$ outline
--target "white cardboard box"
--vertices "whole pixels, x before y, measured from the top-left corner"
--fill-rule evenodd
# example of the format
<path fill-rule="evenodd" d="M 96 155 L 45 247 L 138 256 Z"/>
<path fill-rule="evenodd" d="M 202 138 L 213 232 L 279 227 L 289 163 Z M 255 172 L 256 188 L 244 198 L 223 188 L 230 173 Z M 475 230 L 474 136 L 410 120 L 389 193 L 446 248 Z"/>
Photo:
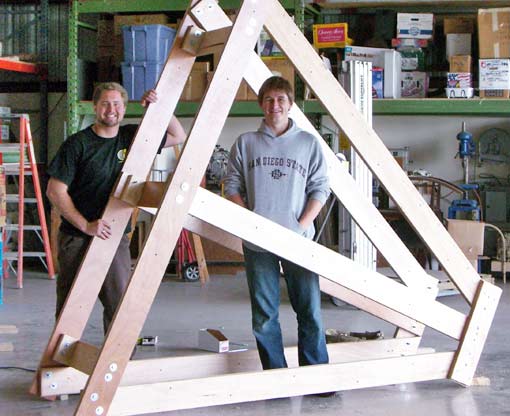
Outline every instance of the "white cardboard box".
<path fill-rule="evenodd" d="M 205 350 L 220 353 L 224 353 L 229 351 L 229 341 L 221 331 L 214 329 L 200 329 L 199 331 L 198 348 Z"/>
<path fill-rule="evenodd" d="M 429 13 L 397 13 L 397 38 L 406 38 L 429 39 L 433 38 L 433 14 Z"/>
<path fill-rule="evenodd" d="M 402 72 L 402 98 L 424 98 L 427 96 L 428 88 L 428 74 L 425 72 L 414 71 L 412 72 Z"/>
<path fill-rule="evenodd" d="M 510 90 L 510 59 L 479 59 L 479 86 L 480 90 Z"/>
<path fill-rule="evenodd" d="M 352 46 L 345 47 L 345 61 L 355 61 L 372 62 L 373 67 L 382 67 L 384 70 L 384 98 L 400 98 L 401 84 L 401 68 L 402 64 L 401 59 L 401 54 L 393 49 L 375 48 Z"/>

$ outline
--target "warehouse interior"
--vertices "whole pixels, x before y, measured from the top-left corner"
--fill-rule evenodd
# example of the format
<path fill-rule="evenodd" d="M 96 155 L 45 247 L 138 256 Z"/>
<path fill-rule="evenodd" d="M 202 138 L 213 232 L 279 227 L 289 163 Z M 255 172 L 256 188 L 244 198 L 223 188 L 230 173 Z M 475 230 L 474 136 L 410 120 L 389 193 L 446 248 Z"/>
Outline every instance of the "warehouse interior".
<path fill-rule="evenodd" d="M 428 316 L 415 318 L 416 311 L 429 305 L 412 291 L 409 310 L 395 292 L 361 300 L 369 291 L 359 290 L 354 297 L 336 297 L 322 285 L 322 317 L 331 356 L 353 350 L 354 357 L 340 359 L 348 381 L 321 379 L 320 373 L 296 371 L 294 382 L 259 392 L 261 384 L 271 385 L 292 370 L 261 372 L 258 363 L 237 387 L 224 387 L 216 399 L 205 387 L 208 380 L 228 383 L 212 371 L 174 387 L 200 391 L 170 405 L 158 395 L 158 406 L 113 403 L 112 414 L 134 414 L 170 411 L 166 414 L 325 414 L 425 414 L 432 410 L 441 415 L 507 414 L 506 379 L 510 365 L 505 353 L 505 318 L 510 299 L 505 289 L 509 230 L 508 183 L 509 174 L 510 8 L 502 1 L 391 2 L 381 1 L 278 1 L 315 52 L 322 71 L 341 83 L 362 115 L 346 116 L 328 112 L 335 100 L 320 91 L 326 83 L 313 76 L 313 63 L 284 54 L 292 50 L 269 22 L 255 44 L 256 58 L 273 72 L 290 80 L 296 92 L 296 105 L 290 117 L 306 121 L 350 173 L 367 193 L 368 200 L 426 273 L 417 274 L 434 278 L 438 291 L 432 316 L 444 306 L 450 311 L 444 318 L 464 316 L 467 323 L 461 334 Z M 139 104 L 143 92 L 154 87 L 178 101 L 174 111 L 188 135 L 193 139 L 202 102 L 228 88 L 228 78 L 221 79 L 221 48 L 196 58 L 179 92 L 162 87 L 179 84 L 161 70 L 175 62 L 171 42 L 158 63 L 137 59 L 140 49 L 127 39 L 143 27 L 147 51 L 159 48 L 162 41 L 148 36 L 170 33 L 180 40 L 188 18 L 208 29 L 193 12 L 202 6 L 227 15 L 233 23 L 245 5 L 241 2 L 180 1 L 170 4 L 156 0 L 118 3 L 110 0 L 80 2 L 13 0 L 1 5 L 0 114 L 2 138 L 3 204 L 3 264 L 0 295 L 0 377 L 2 381 L 0 409 L 7 414 L 82 414 L 80 387 L 64 388 L 60 381 L 46 384 L 57 394 L 41 393 L 48 360 L 75 372 L 90 361 L 92 378 L 94 364 L 116 353 L 103 336 L 99 301 L 88 318 L 87 307 L 71 316 L 72 299 L 60 318 L 73 334 L 73 318 L 87 325 L 76 345 L 90 352 L 75 352 L 76 361 L 53 357 L 47 342 L 55 339 L 55 279 L 60 271 L 55 251 L 60 217 L 45 196 L 49 164 L 66 138 L 96 121 L 91 92 L 98 82 L 121 82 L 130 94 L 124 123 L 150 123 L 155 118 Z M 195 357 L 217 363 L 257 360 L 257 347 L 250 328 L 250 303 L 241 246 L 196 224 L 176 223 L 190 231 L 180 235 L 157 292 L 138 339 L 130 362 L 142 369 L 151 359 Z M 373 224 L 356 211 L 349 212 L 350 195 L 337 195 L 330 198 L 317 219 L 318 244 L 383 276 L 391 282 L 404 282 L 391 245 L 368 231 Z M 250 76 L 258 71 L 247 67 L 217 141 L 202 173 L 205 189 L 221 197 L 229 149 L 240 134 L 258 129 L 262 116 Z M 401 378 L 390 357 L 412 354 L 387 348 L 374 357 L 365 352 L 399 339 L 393 311 L 426 326 L 413 353 L 417 360 L 430 360 L 430 375 L 417 364 L 415 372 Z M 144 244 L 160 230 L 153 214 L 141 211 L 133 216 L 130 248 L 134 281 L 157 269 L 137 266 L 147 249 Z M 194 159 L 175 147 L 157 153 L 146 181 L 171 183 L 172 172 L 179 178 L 178 166 Z M 399 174 L 416 188 L 419 203 L 408 205 L 382 156 L 368 154 L 367 139 L 379 139 L 399 165 Z M 280 319 L 288 361 L 298 341 L 295 320 L 282 280 Z M 445 378 L 432 371 L 443 351 L 457 351 Z M 242 239 L 253 238 L 242 223 L 231 225 L 220 219 L 215 226 Z M 423 213 L 431 212 L 449 241 L 427 234 Z M 229 207 L 198 192 L 196 197 L 213 207 Z M 215 351 L 224 344 L 212 334 L 219 334 L 231 345 L 228 353 Z M 349 279 L 363 274 L 332 281 L 347 290 L 353 287 Z M 269 238 L 253 235 L 255 241 L 272 243 L 281 241 L 273 234 Z M 357 133 L 360 123 L 373 127 L 373 133 Z M 333 259 L 313 249 L 309 258 Z M 329 280 L 327 266 L 316 260 L 317 266 Z M 336 394 L 319 398 L 329 384 Z M 137 395 L 156 385 L 141 383 Z M 456 369 L 467 359 L 468 375 Z M 11 196 L 26 183 L 26 195 Z M 173 370 L 170 364 L 159 364 L 162 372 Z M 343 97 L 338 96 L 348 115 L 351 111 Z M 466 283 L 474 275 L 476 284 L 473 289 Z M 292 248 L 281 248 L 293 260 Z M 470 269 L 457 275 L 461 263 Z M 27 142 L 26 151 L 20 152 L 20 141 Z M 194 216 L 207 223 L 207 213 Z M 361 167 L 366 185 L 357 178 Z M 379 301 L 381 312 L 369 303 Z M 128 390 L 120 385 L 119 398 Z M 360 154 L 369 167 L 360 166 Z M 103 407 L 95 407 L 96 414 L 103 414 Z M 329 177 L 339 174 L 336 165 Z"/>

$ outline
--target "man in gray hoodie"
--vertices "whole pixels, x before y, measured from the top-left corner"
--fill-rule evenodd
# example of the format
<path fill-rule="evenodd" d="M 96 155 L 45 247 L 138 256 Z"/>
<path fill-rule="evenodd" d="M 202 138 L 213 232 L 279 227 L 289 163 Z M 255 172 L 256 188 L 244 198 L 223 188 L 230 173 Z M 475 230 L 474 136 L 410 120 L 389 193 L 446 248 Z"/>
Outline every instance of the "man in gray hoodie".
<path fill-rule="evenodd" d="M 315 232 L 313 222 L 330 194 L 326 164 L 319 143 L 313 135 L 300 129 L 288 115 L 294 99 L 292 88 L 285 78 L 274 76 L 265 81 L 258 94 L 258 102 L 264 113 L 264 119 L 258 131 L 241 134 L 232 147 L 225 184 L 225 193 L 228 199 L 297 233 L 311 239 Z M 291 304 L 297 316 L 298 326 L 298 357 L 300 365 L 307 365 L 329 363 L 320 310 L 320 292 L 318 278 L 316 274 L 248 242 L 244 242 L 243 247 L 252 311 L 252 327 L 263 369 L 283 368 L 287 367 L 284 351 L 278 311 L 280 302 L 280 262 L 283 270 Z"/>

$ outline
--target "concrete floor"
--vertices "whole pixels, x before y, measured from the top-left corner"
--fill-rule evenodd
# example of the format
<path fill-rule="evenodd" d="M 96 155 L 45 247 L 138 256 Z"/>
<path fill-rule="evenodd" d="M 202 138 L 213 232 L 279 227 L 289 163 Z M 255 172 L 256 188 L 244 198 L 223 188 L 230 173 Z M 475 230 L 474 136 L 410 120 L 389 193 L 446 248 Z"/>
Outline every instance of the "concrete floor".
<path fill-rule="evenodd" d="M 510 355 L 508 347 L 510 343 L 510 297 L 508 289 L 504 292 L 476 374 L 490 378 L 490 386 L 464 388 L 451 381 L 437 381 L 340 392 L 331 398 L 301 397 L 251 402 L 197 409 L 169 412 L 164 414 L 176 416 L 215 415 L 219 416 L 258 415 L 273 416 L 277 415 L 408 416 L 489 416 L 510 415 Z M 241 273 L 236 276 L 212 276 L 210 283 L 202 289 L 198 283 L 186 283 L 172 279 L 164 279 L 143 331 L 143 335 L 158 335 L 160 341 L 156 347 L 139 347 L 134 359 L 174 355 L 185 350 L 192 350 L 196 347 L 198 329 L 206 327 L 220 327 L 230 340 L 246 344 L 253 350 L 255 345 L 250 328 L 250 311 L 245 276 Z M 55 297 L 53 283 L 39 274 L 26 274 L 24 290 L 14 289 L 14 279 L 7 280 L 4 289 L 4 304 L 0 306 L 0 324 L 17 325 L 19 334 L 0 335 L 0 342 L 14 342 L 14 352 L 0 352 L 0 367 L 19 367 L 35 369 L 52 328 Z M 24 415 L 72 415 L 79 397 L 71 396 L 68 400 L 51 402 L 27 395 L 27 390 L 33 374 L 25 370 L 1 368 L 0 373 L 0 415 L 13 416 Z M 388 337 L 394 332 L 391 326 L 349 306 L 335 306 L 326 296 L 323 300 L 323 317 L 326 328 L 360 332 L 380 330 Z M 281 309 L 281 321 L 286 345 L 297 345 L 295 320 L 288 301 L 284 298 Z M 99 345 L 102 339 L 101 308 L 97 304 L 82 340 Z M 422 345 L 444 350 L 455 346 L 447 338 L 433 331 L 426 331 Z M 443 303 L 462 311 L 467 307 L 459 295 L 440 298 Z"/>

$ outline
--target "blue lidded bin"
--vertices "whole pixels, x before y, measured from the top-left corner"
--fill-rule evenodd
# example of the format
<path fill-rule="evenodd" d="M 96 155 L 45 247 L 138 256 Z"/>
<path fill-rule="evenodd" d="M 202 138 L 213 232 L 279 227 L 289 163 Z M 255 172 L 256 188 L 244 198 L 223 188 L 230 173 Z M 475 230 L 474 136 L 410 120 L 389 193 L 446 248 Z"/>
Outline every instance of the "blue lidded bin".
<path fill-rule="evenodd" d="M 152 25 L 145 25 L 123 26 L 122 29 L 123 35 L 124 57 L 124 62 L 134 62 L 147 61 L 159 63 L 165 63 L 176 35 L 176 30 L 160 24 L 154 24 Z"/>
<path fill-rule="evenodd" d="M 123 87 L 127 90 L 129 99 L 132 100 L 140 100 L 142 97 L 145 91 L 154 88 L 164 67 L 164 63 L 138 62 L 122 62 L 121 66 L 123 82 Z"/>

